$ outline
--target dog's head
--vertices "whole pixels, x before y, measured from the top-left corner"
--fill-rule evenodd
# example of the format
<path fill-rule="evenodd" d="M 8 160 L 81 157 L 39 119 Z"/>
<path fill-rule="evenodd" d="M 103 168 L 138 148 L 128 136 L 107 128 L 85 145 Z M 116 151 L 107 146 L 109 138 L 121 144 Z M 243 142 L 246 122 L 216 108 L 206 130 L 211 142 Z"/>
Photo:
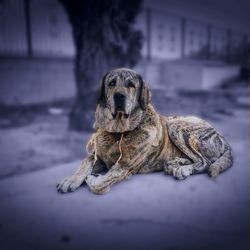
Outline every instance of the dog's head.
<path fill-rule="evenodd" d="M 101 86 L 100 95 L 98 99 L 98 102 L 96 114 L 96 120 L 94 126 L 96 128 L 102 128 L 110 132 L 122 132 L 134 129 L 142 115 L 142 113 L 146 110 L 148 105 L 150 101 L 150 94 L 148 89 L 143 81 L 141 76 L 134 71 L 133 70 L 121 68 L 122 69 L 115 69 L 107 73 L 103 78 L 101 82 Z"/>

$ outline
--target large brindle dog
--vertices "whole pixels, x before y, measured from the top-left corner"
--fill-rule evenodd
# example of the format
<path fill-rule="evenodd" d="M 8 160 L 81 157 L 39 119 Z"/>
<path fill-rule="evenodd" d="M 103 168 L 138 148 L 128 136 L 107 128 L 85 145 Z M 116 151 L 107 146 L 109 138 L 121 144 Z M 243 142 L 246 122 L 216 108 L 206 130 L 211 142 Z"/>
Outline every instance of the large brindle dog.
<path fill-rule="evenodd" d="M 94 127 L 96 131 L 92 136 L 87 146 L 89 156 L 81 162 L 79 169 L 71 176 L 64 179 L 57 187 L 58 191 L 63 192 L 68 192 L 76 190 L 85 180 L 92 192 L 99 194 L 107 192 L 114 183 L 119 182 L 137 173 L 147 173 L 157 171 L 164 171 L 167 175 L 172 175 L 177 179 L 184 179 L 188 176 L 196 173 L 207 172 L 211 177 L 215 177 L 221 172 L 232 166 L 232 159 L 231 148 L 222 135 L 215 130 L 210 124 L 199 118 L 192 116 L 183 117 L 181 116 L 163 116 L 158 114 L 154 109 L 150 102 L 150 93 L 141 77 L 134 71 L 122 68 L 113 70 L 105 75 L 102 80 L 101 87 L 101 92 L 96 109 Z M 102 171 L 104 166 L 108 171 L 104 174 L 97 174 Z"/>

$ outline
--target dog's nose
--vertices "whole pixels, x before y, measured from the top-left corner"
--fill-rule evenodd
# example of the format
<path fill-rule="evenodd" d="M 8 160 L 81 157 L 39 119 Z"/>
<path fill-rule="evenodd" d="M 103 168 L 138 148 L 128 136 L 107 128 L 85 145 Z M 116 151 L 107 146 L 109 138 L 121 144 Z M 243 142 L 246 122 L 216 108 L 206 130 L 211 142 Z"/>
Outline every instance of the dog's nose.
<path fill-rule="evenodd" d="M 119 93 L 115 93 L 114 96 L 115 102 L 116 100 L 119 101 L 125 101 L 125 97 L 126 98 L 124 94 Z"/>
<path fill-rule="evenodd" d="M 114 96 L 114 100 L 116 108 L 117 109 L 119 110 L 120 108 L 121 110 L 124 109 L 126 96 L 124 94 L 120 93 L 115 93 Z"/>

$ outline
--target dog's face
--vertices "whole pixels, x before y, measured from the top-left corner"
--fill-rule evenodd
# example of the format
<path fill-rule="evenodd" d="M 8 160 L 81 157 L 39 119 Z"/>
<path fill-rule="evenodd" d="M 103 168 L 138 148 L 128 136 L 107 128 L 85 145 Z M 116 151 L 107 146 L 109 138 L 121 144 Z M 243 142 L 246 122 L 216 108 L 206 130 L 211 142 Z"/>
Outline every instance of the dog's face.
<path fill-rule="evenodd" d="M 115 130 L 115 126 L 119 127 L 116 131 L 120 131 L 124 130 L 121 128 L 123 125 L 125 132 L 127 127 L 132 127 L 129 123 L 133 122 L 133 119 L 130 119 L 132 114 L 135 120 L 136 111 L 140 113 L 146 109 L 150 99 L 149 92 L 144 83 L 141 76 L 132 70 L 122 68 L 120 69 L 116 69 L 109 72 L 102 79 L 100 95 L 98 103 L 106 117 L 101 117 L 109 120 L 109 127 L 112 119 L 113 121 L 112 125 L 113 129 L 111 130 Z M 100 114 L 100 116 L 104 116 L 104 114 Z"/>
<path fill-rule="evenodd" d="M 101 90 L 101 94 L 99 100 L 100 104 L 105 106 L 110 109 L 113 117 L 117 119 L 117 116 L 123 116 L 125 119 L 129 117 L 131 113 L 134 109 L 139 107 L 145 110 L 148 101 L 148 97 L 144 96 L 149 94 L 142 80 L 141 76 L 134 71 L 127 69 L 116 69 L 104 75 L 102 82 Z"/>

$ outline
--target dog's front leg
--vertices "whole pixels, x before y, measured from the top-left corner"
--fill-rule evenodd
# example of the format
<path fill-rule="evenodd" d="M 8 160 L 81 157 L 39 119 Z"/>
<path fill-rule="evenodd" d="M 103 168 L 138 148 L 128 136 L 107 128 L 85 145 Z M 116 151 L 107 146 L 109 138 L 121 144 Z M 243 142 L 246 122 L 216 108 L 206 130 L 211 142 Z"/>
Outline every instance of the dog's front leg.
<path fill-rule="evenodd" d="M 62 192 L 62 193 L 75 191 L 83 182 L 85 179 L 87 175 L 91 174 L 94 164 L 95 163 L 94 156 L 91 155 L 82 161 L 80 166 L 75 173 L 71 176 L 67 177 L 60 182 L 57 186 L 57 188 L 58 192 Z"/>
<path fill-rule="evenodd" d="M 96 176 L 92 175 L 88 175 L 85 180 L 89 187 L 92 192 L 98 194 L 102 194 L 110 190 L 110 186 L 115 183 L 120 181 L 126 178 L 128 174 L 128 168 L 122 166 L 118 163 L 114 164 L 111 169 L 104 175 L 100 175 Z"/>

